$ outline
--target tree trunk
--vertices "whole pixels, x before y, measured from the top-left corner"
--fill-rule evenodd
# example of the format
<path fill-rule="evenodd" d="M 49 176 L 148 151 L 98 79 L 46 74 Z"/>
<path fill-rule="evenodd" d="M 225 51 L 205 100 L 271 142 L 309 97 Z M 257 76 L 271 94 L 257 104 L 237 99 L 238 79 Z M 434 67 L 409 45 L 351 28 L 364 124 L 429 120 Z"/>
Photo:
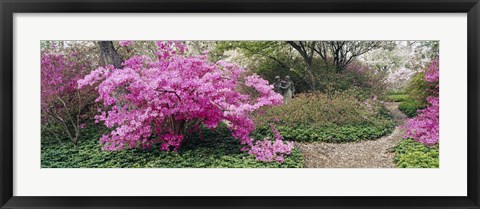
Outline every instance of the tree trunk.
<path fill-rule="evenodd" d="M 306 65 L 306 71 L 307 77 L 306 75 L 307 80 L 310 80 L 309 83 L 311 90 L 314 91 L 316 90 L 316 80 L 315 75 L 313 71 L 313 62 L 314 58 L 315 48 L 314 49 L 315 42 L 305 42 L 299 41 L 298 43 L 294 41 L 287 41 L 287 43 L 295 49 L 300 54 L 304 61 Z"/>
<path fill-rule="evenodd" d="M 315 91 L 316 89 L 316 81 L 315 74 L 313 72 L 313 68 L 312 63 L 307 63 L 306 72 L 308 73 L 309 81 L 309 83 L 308 81 L 311 91 Z"/>
<path fill-rule="evenodd" d="M 123 61 L 121 57 L 115 49 L 112 41 L 98 41 L 98 44 L 101 50 L 101 54 L 104 60 L 106 65 L 108 65 L 110 64 L 114 66 L 118 69 L 122 68 L 122 65 L 121 65 Z"/>

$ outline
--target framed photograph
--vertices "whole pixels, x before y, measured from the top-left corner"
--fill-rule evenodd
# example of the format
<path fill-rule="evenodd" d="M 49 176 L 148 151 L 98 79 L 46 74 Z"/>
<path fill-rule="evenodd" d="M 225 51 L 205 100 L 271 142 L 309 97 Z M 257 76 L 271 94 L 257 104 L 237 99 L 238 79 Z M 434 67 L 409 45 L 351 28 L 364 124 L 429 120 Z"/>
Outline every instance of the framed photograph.
<path fill-rule="evenodd" d="M 68 1 L 13 1 L 1 0 L 1 62 L 0 208 L 361 208 L 479 208 L 478 102 L 479 78 L 479 0 L 373 1 L 369 0 L 313 1 L 270 0 L 248 1 L 187 0 L 177 1 L 156 0 L 139 2 L 130 0 Z"/>

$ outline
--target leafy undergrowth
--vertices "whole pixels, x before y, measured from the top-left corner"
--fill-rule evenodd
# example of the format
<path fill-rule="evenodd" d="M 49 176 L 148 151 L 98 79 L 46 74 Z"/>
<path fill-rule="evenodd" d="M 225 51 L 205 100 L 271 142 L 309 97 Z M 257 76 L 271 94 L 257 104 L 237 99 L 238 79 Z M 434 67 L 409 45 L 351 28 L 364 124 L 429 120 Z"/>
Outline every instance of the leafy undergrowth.
<path fill-rule="evenodd" d="M 310 142 L 318 141 L 331 142 L 352 142 L 362 140 L 370 140 L 377 139 L 381 137 L 391 133 L 395 127 L 395 122 L 387 122 L 380 124 L 376 125 L 370 124 L 350 126 L 332 127 L 319 128 L 299 127 L 295 128 L 283 127 L 279 127 L 279 130 L 283 135 L 285 139 L 290 140 Z"/>
<path fill-rule="evenodd" d="M 425 108 L 426 106 L 425 104 L 414 99 L 408 98 L 407 99 L 403 101 L 399 104 L 398 109 L 410 118 L 414 117 L 418 114 L 418 110 Z"/>
<path fill-rule="evenodd" d="M 427 146 L 421 143 L 416 142 L 412 139 L 403 139 L 395 148 L 395 160 L 397 167 L 404 168 L 439 168 L 439 148 L 438 144 L 433 146 Z"/>
<path fill-rule="evenodd" d="M 80 140 L 78 145 L 75 146 L 67 141 L 61 144 L 52 140 L 46 140 L 42 143 L 41 162 L 42 168 L 299 168 L 303 167 L 303 157 L 298 151 L 294 149 L 291 155 L 285 158 L 284 163 L 272 162 L 261 162 L 256 160 L 246 152 L 240 151 L 241 146 L 238 141 L 221 133 L 208 133 L 204 134 L 203 139 L 193 140 L 188 142 L 177 152 L 170 152 L 160 151 L 159 147 L 154 147 L 148 150 L 136 149 L 118 151 L 114 152 L 102 151 L 99 142 L 100 133 L 99 128 L 91 127 L 84 130 L 84 139 Z"/>
<path fill-rule="evenodd" d="M 362 140 L 369 140 L 376 139 L 389 134 L 394 130 L 396 123 L 389 111 L 381 104 L 375 101 L 365 102 L 360 102 L 350 95 L 338 94 L 332 96 L 321 94 L 300 94 L 293 100 L 289 104 L 269 109 L 264 115 L 257 116 L 256 121 L 258 125 L 257 130 L 253 133 L 257 134 L 256 138 L 259 138 L 268 133 L 270 127 L 260 124 L 265 124 L 269 121 L 277 121 L 277 127 L 284 139 L 295 141 L 312 142 L 316 141 L 331 142 L 352 142 Z"/>
<path fill-rule="evenodd" d="M 408 99 L 408 94 L 400 92 L 394 92 L 396 93 L 391 93 L 387 95 L 386 96 L 386 101 L 395 102 L 402 102 Z"/>

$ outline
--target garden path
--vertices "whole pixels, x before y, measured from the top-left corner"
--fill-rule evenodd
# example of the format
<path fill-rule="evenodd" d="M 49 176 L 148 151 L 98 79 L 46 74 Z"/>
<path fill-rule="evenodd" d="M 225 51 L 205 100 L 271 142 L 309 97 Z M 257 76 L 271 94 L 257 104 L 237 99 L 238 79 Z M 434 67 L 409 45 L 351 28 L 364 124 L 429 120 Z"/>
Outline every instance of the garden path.
<path fill-rule="evenodd" d="M 358 142 L 344 143 L 327 143 L 323 142 L 303 143 L 296 143 L 296 145 L 304 155 L 305 161 L 305 167 L 310 168 L 395 168 L 394 157 L 392 149 L 402 139 L 405 132 L 404 125 L 407 118 L 402 112 L 398 110 L 398 103 L 392 102 L 386 102 L 385 105 L 393 115 L 397 123 L 397 126 L 391 134 L 375 140 L 363 140 Z"/>

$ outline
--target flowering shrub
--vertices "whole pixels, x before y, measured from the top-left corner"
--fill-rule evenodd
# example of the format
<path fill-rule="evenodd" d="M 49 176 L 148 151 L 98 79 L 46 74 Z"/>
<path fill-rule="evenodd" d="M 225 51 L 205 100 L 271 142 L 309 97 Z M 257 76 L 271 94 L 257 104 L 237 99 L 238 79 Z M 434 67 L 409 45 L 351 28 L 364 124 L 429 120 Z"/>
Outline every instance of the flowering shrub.
<path fill-rule="evenodd" d="M 426 70 L 425 75 L 425 80 L 431 83 L 435 83 L 439 82 L 439 64 L 438 59 L 434 59 L 428 69 Z M 436 87 L 438 87 L 437 85 Z"/>
<path fill-rule="evenodd" d="M 119 41 L 119 45 L 122 46 L 128 46 L 134 42 L 132 41 Z"/>
<path fill-rule="evenodd" d="M 406 126 L 406 132 L 405 137 L 410 137 L 419 142 L 429 145 L 437 144 L 439 140 L 439 104 L 438 89 L 439 73 L 438 60 L 434 60 L 430 66 L 425 73 L 425 80 L 432 84 L 431 92 L 435 95 L 427 97 L 427 101 L 429 105 L 424 109 L 418 111 L 418 115 L 414 118 L 408 120 Z"/>
<path fill-rule="evenodd" d="M 405 88 L 409 79 L 413 76 L 415 72 L 411 69 L 405 68 L 406 67 L 401 67 L 393 72 L 389 73 L 385 82 L 387 83 L 389 88 L 395 90 L 400 90 Z"/>
<path fill-rule="evenodd" d="M 261 161 L 268 162 L 274 161 L 283 162 L 285 156 L 290 154 L 293 148 L 293 143 L 291 142 L 286 142 L 286 143 L 281 140 L 275 140 L 273 143 L 272 141 L 268 139 L 264 139 L 264 140 L 256 142 L 249 152 L 251 154 L 255 156 L 257 160 Z"/>
<path fill-rule="evenodd" d="M 417 111 L 420 113 L 416 117 L 408 120 L 406 126 L 406 133 L 405 137 L 412 137 L 415 141 L 423 143 L 427 145 L 432 145 L 438 143 L 439 137 L 439 97 L 430 97 L 426 99 L 430 104 L 427 108 Z"/>
<path fill-rule="evenodd" d="M 254 155 L 257 160 L 267 162 L 276 161 L 282 163 L 285 156 L 290 154 L 293 148 L 293 142 L 283 142 L 280 134 L 278 130 L 271 124 L 271 130 L 275 137 L 275 141 L 273 143 L 267 136 L 264 140 L 256 142 L 249 152 L 249 154 Z"/>
<path fill-rule="evenodd" d="M 87 106 L 93 103 L 96 95 L 92 88 L 85 88 L 81 90 L 76 88 L 76 81 L 85 75 L 90 71 L 91 60 L 83 59 L 83 57 L 75 52 L 61 52 L 55 50 L 51 51 L 42 51 L 41 60 L 41 103 L 42 121 L 57 125 L 57 129 L 43 129 L 53 135 L 58 139 L 65 134 L 73 143 L 77 143 L 79 137 L 81 125 L 80 123 L 84 115 L 88 110 Z"/>
<path fill-rule="evenodd" d="M 65 91 L 65 94 L 70 94 L 76 91 L 75 87 L 76 81 L 80 78 L 80 74 L 73 73 L 69 73 L 68 69 L 74 70 L 77 63 L 68 59 L 67 57 L 62 54 L 48 53 L 43 53 L 41 59 L 41 82 L 42 86 L 41 91 L 42 98 L 41 103 L 42 109 L 46 109 L 50 108 L 53 101 L 58 100 L 57 96 Z"/>
<path fill-rule="evenodd" d="M 179 150 L 183 140 L 201 127 L 213 129 L 223 122 L 227 123 L 233 137 L 237 139 L 248 148 L 254 145 L 249 135 L 255 127 L 250 115 L 256 110 L 264 106 L 272 106 L 281 104 L 283 97 L 273 91 L 273 86 L 255 74 L 243 78 L 244 69 L 236 65 L 224 62 L 209 63 L 206 56 L 184 56 L 188 49 L 182 42 L 157 42 L 158 49 L 156 53 L 158 60 L 143 56 L 134 56 L 123 63 L 123 69 L 116 69 L 112 66 L 100 67 L 78 81 L 79 89 L 98 83 L 98 102 L 103 102 L 104 109 L 99 110 L 99 114 L 95 117 L 97 122 L 102 121 L 108 127 L 114 129 L 109 133 L 104 135 L 100 138 L 104 150 L 119 150 L 136 147 L 151 148 L 153 144 L 161 143 L 161 150 Z M 253 94 L 240 93 L 239 89 L 244 89 Z"/>

